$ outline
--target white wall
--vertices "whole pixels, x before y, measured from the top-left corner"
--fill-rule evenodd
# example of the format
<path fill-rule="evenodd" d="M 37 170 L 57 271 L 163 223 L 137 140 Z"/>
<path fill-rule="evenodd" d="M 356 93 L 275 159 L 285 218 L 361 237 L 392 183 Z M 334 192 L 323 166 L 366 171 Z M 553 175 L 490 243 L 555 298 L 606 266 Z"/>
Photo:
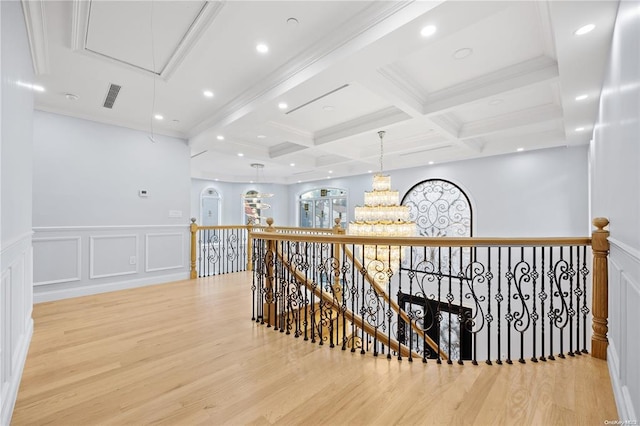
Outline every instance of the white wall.
<path fill-rule="evenodd" d="M 34 300 L 38 302 L 188 278 L 190 166 L 189 149 L 185 140 L 156 135 L 154 144 L 143 132 L 50 113 L 37 111 L 34 118 L 33 221 L 34 229 Z M 139 190 L 147 190 L 148 197 L 139 197 Z"/>
<path fill-rule="evenodd" d="M 620 2 L 613 38 L 611 55 L 602 94 L 598 121 L 594 134 L 591 152 L 592 215 L 608 217 L 610 221 L 609 306 L 609 340 L 608 363 L 620 419 L 637 421 L 640 414 L 640 342 L 637 329 L 640 319 L 640 172 L 638 166 L 640 156 L 640 2 Z"/>
<path fill-rule="evenodd" d="M 32 313 L 32 257 L 31 234 L 32 151 L 33 93 L 24 87 L 18 86 L 16 82 L 33 83 L 33 70 L 21 4 L 17 1 L 1 1 L 0 5 L 1 75 L 0 92 L 1 96 L 0 119 L 1 138 L 0 151 L 0 343 L 0 425 L 9 425 L 33 329 Z"/>
<path fill-rule="evenodd" d="M 548 149 L 526 152 L 391 171 L 387 173 L 391 176 L 392 188 L 398 190 L 401 198 L 414 185 L 426 179 L 437 178 L 448 180 L 460 186 L 468 195 L 472 204 L 474 222 L 473 227 L 474 237 L 533 237 L 556 236 L 590 236 L 588 209 L 588 174 L 587 147 L 586 147 Z M 365 191 L 371 191 L 372 175 L 362 175 L 353 177 L 325 180 L 292 185 L 290 189 L 292 201 L 301 193 L 314 188 L 331 187 L 348 189 L 348 211 L 352 216 L 355 205 L 363 205 Z M 297 205 L 291 201 L 289 215 L 293 225 L 297 216 Z"/>

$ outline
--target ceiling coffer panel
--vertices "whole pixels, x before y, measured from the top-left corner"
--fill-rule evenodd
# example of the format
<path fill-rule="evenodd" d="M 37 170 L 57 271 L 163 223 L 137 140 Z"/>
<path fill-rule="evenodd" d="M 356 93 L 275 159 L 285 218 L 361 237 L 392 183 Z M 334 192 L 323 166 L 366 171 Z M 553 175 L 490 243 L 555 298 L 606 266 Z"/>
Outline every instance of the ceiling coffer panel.
<path fill-rule="evenodd" d="M 277 145 L 273 146 L 269 148 L 269 158 L 275 158 L 300 151 L 308 148 L 305 146 L 290 142 L 284 142 Z"/>

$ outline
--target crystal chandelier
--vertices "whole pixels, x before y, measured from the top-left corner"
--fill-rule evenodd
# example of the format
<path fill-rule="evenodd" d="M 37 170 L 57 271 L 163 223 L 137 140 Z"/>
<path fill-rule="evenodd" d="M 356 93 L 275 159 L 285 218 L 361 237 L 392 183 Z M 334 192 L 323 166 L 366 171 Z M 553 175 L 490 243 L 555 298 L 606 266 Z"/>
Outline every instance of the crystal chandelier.
<path fill-rule="evenodd" d="M 248 191 L 247 193 L 242 195 L 245 213 L 248 218 L 248 225 L 259 224 L 262 218 L 261 213 L 263 210 L 270 209 L 271 205 L 264 202 L 263 199 L 273 197 L 274 193 L 269 193 L 254 191 Z M 251 166 L 256 169 L 256 183 L 259 183 L 259 172 L 264 168 L 264 164 L 258 163 L 252 163 Z"/>
<path fill-rule="evenodd" d="M 373 191 L 365 191 L 364 196 L 364 206 L 355 207 L 355 221 L 350 223 L 348 227 L 348 234 L 362 236 L 408 237 L 416 235 L 416 224 L 409 219 L 410 210 L 408 206 L 399 205 L 399 192 L 391 189 L 390 176 L 382 174 L 383 170 L 383 138 L 386 131 L 379 131 L 380 143 L 380 173 L 373 176 Z M 386 283 L 391 275 L 398 271 L 401 254 L 402 250 L 400 246 L 376 245 L 364 245 L 363 256 L 367 270 L 378 283 Z"/>

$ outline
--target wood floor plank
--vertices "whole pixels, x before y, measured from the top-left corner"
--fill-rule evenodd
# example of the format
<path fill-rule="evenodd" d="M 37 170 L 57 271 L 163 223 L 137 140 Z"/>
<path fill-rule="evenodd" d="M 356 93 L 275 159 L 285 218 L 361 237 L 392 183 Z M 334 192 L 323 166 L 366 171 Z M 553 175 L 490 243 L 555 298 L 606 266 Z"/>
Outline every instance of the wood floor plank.
<path fill-rule="evenodd" d="M 238 273 L 39 304 L 34 307 L 35 330 L 11 424 L 94 425 L 153 424 L 169 425 L 280 424 L 418 425 L 431 424 L 481 425 L 602 424 L 604 420 L 617 418 L 606 362 L 583 356 L 547 362 L 507 365 L 455 365 L 389 360 L 314 344 L 251 322 L 250 274 Z"/>

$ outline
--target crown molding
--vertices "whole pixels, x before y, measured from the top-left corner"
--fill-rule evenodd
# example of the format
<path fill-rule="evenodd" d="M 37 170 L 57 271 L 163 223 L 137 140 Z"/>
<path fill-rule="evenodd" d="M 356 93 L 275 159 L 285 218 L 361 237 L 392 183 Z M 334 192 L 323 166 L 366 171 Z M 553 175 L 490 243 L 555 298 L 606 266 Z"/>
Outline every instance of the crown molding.
<path fill-rule="evenodd" d="M 35 75 L 49 74 L 49 59 L 46 17 L 44 10 L 45 2 L 40 0 L 22 0 L 21 3 L 24 15 L 34 71 Z"/>
<path fill-rule="evenodd" d="M 161 71 L 157 73 L 152 70 L 146 69 L 94 51 L 87 49 L 86 44 L 92 0 L 74 0 L 72 18 L 72 35 L 71 46 L 74 51 L 100 58 L 121 66 L 147 74 L 160 76 L 167 82 L 183 62 L 186 57 L 205 31 L 220 13 L 226 2 L 222 1 L 206 1 L 198 14 L 171 55 Z"/>

